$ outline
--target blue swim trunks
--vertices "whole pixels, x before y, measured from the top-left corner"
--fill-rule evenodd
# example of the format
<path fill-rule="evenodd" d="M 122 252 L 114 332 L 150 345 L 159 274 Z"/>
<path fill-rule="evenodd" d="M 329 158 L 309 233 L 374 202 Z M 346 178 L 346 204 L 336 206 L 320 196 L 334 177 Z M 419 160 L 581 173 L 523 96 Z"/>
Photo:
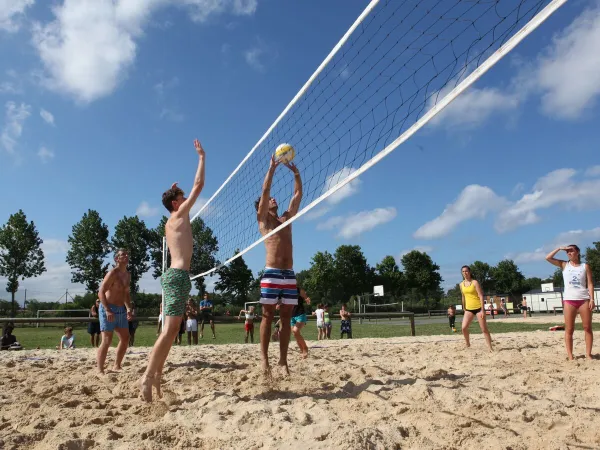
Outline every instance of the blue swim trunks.
<path fill-rule="evenodd" d="M 100 330 L 103 332 L 113 332 L 117 328 L 129 329 L 129 323 L 128 325 L 126 306 L 120 306 L 110 305 L 110 309 L 114 315 L 114 319 L 112 322 L 108 322 L 106 314 L 106 310 L 102 304 L 101 304 L 99 308 L 99 312 Z"/>
<path fill-rule="evenodd" d="M 299 314 L 301 315 L 293 316 L 291 319 L 291 325 L 292 327 L 296 325 L 298 323 L 302 323 L 306 324 L 307 322 L 307 318 L 306 314 Z"/>

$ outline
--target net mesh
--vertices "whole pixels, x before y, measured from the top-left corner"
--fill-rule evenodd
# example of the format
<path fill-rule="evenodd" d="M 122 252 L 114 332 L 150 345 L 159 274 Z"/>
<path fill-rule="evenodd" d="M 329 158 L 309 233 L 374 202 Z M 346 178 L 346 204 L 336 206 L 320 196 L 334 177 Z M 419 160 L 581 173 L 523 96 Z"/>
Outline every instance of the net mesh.
<path fill-rule="evenodd" d="M 424 113 L 438 103 L 444 95 L 475 69 L 550 2 L 546 0 L 481 0 L 477 1 L 423 0 L 385 1 L 381 0 L 369 13 L 295 103 L 256 147 L 229 180 L 204 208 L 199 215 L 213 231 L 219 242 L 218 261 L 227 261 L 239 249 L 241 254 L 261 237 L 258 228 L 254 203 L 259 196 L 271 156 L 278 145 L 286 141 L 293 145 L 297 153 L 295 160 L 303 179 L 303 197 L 300 213 L 312 202 L 358 169 L 415 123 Z M 282 213 L 287 207 L 293 192 L 293 175 L 281 165 L 275 173 L 270 194 L 277 199 Z M 322 201 L 333 205 L 343 199 L 345 187 Z"/>

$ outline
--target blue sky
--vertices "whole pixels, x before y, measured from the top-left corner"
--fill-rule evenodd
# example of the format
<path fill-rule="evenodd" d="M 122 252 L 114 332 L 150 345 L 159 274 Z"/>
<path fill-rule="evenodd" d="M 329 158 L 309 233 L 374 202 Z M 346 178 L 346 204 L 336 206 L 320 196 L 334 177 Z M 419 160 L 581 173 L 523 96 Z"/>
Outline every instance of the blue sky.
<path fill-rule="evenodd" d="M 26 287 L 29 298 L 56 299 L 68 288 L 71 293 L 83 293 L 83 286 L 70 284 L 70 270 L 64 261 L 70 229 L 88 209 L 96 209 L 112 230 L 120 218 L 137 214 L 154 228 L 163 213 L 159 195 L 175 180 L 189 190 L 197 162 L 191 141 L 199 137 L 207 151 L 207 177 L 202 199 L 210 197 L 271 124 L 367 4 L 356 0 L 307 1 L 241 0 L 56 1 L 14 0 L 9 9 L 0 10 L 0 137 L 0 223 L 21 208 L 35 223 L 45 243 L 48 273 L 21 283 L 20 300 Z M 373 266 L 387 254 L 397 257 L 414 248 L 426 250 L 440 266 L 446 288 L 459 281 L 461 265 L 479 259 L 493 264 L 506 257 L 514 258 L 526 276 L 546 276 L 553 271 L 543 260 L 543 254 L 557 244 L 576 243 L 585 246 L 600 238 L 600 141 L 598 97 L 600 93 L 600 4 L 596 1 L 569 2 L 423 130 L 346 188 L 322 213 L 301 218 L 294 225 L 295 269 L 306 269 L 315 251 L 333 251 L 340 244 L 359 244 Z M 264 265 L 264 248 L 259 246 L 244 257 L 255 273 Z M 140 286 L 148 292 L 159 292 L 159 284 L 147 274 Z M 306 162 L 299 147 L 299 166 Z M 267 160 L 258 177 L 262 180 Z"/>

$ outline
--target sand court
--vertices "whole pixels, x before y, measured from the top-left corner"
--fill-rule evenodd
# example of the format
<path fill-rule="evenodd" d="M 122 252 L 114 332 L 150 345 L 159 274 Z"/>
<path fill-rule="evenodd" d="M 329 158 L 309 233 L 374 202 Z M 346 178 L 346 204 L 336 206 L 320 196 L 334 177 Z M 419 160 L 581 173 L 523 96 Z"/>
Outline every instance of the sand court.
<path fill-rule="evenodd" d="M 600 448 L 600 429 L 597 425 L 600 411 L 600 360 L 566 362 L 562 333 L 541 332 L 495 334 L 495 354 L 487 353 L 481 335 L 472 336 L 472 349 L 466 350 L 460 335 L 312 342 L 309 360 L 302 360 L 292 344 L 291 377 L 282 379 L 276 369 L 273 384 L 264 383 L 259 368 L 259 348 L 255 345 L 228 345 L 173 348 L 165 369 L 162 398 L 149 405 L 138 399 L 134 384 L 145 368 L 148 349 L 137 348 L 125 357 L 124 371 L 97 378 L 94 374 L 94 351 L 86 349 L 59 352 L 43 350 L 0 353 L 0 448 L 39 449 L 288 448 L 292 445 L 307 449 L 474 448 L 505 449 Z M 575 332 L 575 346 L 577 355 L 583 355 L 583 332 Z M 275 345 L 270 354 L 276 360 Z"/>

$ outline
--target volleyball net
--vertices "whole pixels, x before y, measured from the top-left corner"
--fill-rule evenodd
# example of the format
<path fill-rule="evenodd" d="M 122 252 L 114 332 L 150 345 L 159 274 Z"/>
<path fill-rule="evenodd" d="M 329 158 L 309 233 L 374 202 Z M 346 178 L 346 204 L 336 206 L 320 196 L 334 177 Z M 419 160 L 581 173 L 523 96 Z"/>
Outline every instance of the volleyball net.
<path fill-rule="evenodd" d="M 244 254 L 270 236 L 318 206 L 311 215 L 317 216 L 352 193 L 357 178 L 417 132 L 559 8 L 567 0 L 372 0 L 362 13 L 279 116 L 226 180 L 192 219 L 201 218 L 218 239 L 219 249 L 215 259 L 223 265 Z M 264 236 L 258 232 L 255 203 L 259 197 L 271 157 L 278 145 L 285 141 L 296 148 L 295 162 L 303 179 L 303 197 L 300 210 L 296 216 Z M 293 174 L 281 166 L 276 170 L 270 194 L 277 199 L 282 214 L 293 194 Z M 193 277 L 207 276 L 221 266 L 217 266 Z"/>

